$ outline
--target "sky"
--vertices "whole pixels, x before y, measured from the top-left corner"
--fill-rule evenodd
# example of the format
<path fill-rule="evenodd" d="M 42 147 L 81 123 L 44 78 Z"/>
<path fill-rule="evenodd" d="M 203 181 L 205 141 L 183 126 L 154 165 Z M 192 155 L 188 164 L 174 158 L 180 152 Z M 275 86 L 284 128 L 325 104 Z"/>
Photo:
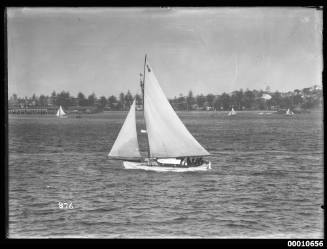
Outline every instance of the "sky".
<path fill-rule="evenodd" d="M 322 84 L 322 12 L 313 8 L 292 7 L 244 8 L 237 7 L 203 8 L 172 8 L 7 8 L 8 82 L 8 97 L 15 93 L 21 97 L 41 94 L 50 95 L 52 91 L 60 92 L 64 90 L 76 96 L 80 91 L 87 95 L 95 93 L 97 97 L 115 95 L 130 90 L 132 94 L 140 93 L 139 74 L 143 72 L 144 56 L 148 55 L 149 62 L 163 90 L 169 98 L 182 94 L 186 95 L 190 89 L 195 94 L 219 94 L 241 89 L 265 89 L 268 85 L 272 91 L 287 91 Z"/>

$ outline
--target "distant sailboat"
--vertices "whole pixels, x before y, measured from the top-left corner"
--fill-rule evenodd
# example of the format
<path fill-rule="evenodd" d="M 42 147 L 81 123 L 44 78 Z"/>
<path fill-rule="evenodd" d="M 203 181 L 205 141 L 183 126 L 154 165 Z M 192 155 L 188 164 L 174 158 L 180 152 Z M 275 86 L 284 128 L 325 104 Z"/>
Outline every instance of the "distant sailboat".
<path fill-rule="evenodd" d="M 60 106 L 56 114 L 57 117 L 62 118 L 66 118 L 67 117 L 65 112 L 63 110 L 61 106 Z"/>
<path fill-rule="evenodd" d="M 228 114 L 228 116 L 235 115 L 236 115 L 236 113 L 234 109 L 232 107 L 232 109 Z"/>
<path fill-rule="evenodd" d="M 286 115 L 294 115 L 294 112 L 290 111 L 290 110 L 289 108 L 286 112 Z"/>
<path fill-rule="evenodd" d="M 211 162 L 201 158 L 204 156 L 210 155 L 208 151 L 203 148 L 187 129 L 177 115 L 165 96 L 153 71 L 145 57 L 143 81 L 141 84 L 142 87 L 144 108 L 143 108 L 146 130 L 140 130 L 147 136 L 148 146 L 147 157 L 142 157 L 139 148 L 137 136 L 135 111 L 136 99 L 132 104 L 125 121 L 108 155 L 109 159 L 123 160 L 123 166 L 127 169 L 138 169 L 158 171 L 173 171 L 177 172 L 194 171 L 203 171 L 211 169 Z"/>

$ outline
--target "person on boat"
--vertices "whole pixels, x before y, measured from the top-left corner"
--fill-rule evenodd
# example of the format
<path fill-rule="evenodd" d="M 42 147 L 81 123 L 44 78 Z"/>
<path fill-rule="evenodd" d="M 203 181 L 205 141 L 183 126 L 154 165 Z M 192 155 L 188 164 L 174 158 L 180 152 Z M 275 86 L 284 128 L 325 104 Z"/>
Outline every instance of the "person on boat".
<path fill-rule="evenodd" d="M 202 165 L 203 161 L 203 159 L 204 158 L 201 157 L 197 158 L 196 166 L 197 165 L 198 166 Z"/>
<path fill-rule="evenodd" d="M 183 166 L 186 167 L 189 165 L 189 158 L 187 157 L 185 158 L 184 158 L 183 162 Z"/>
<path fill-rule="evenodd" d="M 185 166 L 186 162 L 186 158 L 182 157 L 181 159 L 180 157 L 180 166 Z"/>

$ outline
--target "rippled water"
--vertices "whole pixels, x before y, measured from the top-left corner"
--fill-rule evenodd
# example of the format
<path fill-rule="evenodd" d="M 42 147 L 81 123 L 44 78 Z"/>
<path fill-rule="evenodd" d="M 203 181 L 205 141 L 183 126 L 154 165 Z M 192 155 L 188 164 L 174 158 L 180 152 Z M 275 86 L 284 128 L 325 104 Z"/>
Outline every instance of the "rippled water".
<path fill-rule="evenodd" d="M 259 115 L 255 112 L 244 112 L 229 118 L 225 113 L 201 112 L 177 113 L 194 136 L 211 153 L 212 171 L 180 173 L 167 172 L 163 173 L 135 170 L 124 170 L 120 162 L 107 160 L 107 156 L 127 113 L 108 113 L 84 116 L 80 119 L 69 118 L 63 119 L 42 116 L 9 116 L 9 237 L 96 237 L 100 238 L 123 237 L 147 237 L 201 237 L 232 238 L 248 237 L 309 238 L 323 238 L 323 210 L 320 206 L 323 202 L 323 125 L 321 113 L 302 114 L 291 117 L 280 115 Z M 74 209 L 60 209 L 58 202 L 72 203 Z M 138 126 L 142 127 L 141 113 L 138 113 Z M 145 142 L 144 137 L 140 137 L 140 144 L 143 149 Z"/>

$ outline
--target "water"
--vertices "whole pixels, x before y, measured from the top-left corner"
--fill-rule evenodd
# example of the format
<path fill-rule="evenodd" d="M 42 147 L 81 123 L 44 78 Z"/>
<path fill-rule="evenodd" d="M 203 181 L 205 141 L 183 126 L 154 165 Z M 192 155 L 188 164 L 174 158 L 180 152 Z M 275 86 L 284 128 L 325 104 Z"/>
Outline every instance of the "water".
<path fill-rule="evenodd" d="M 323 238 L 323 211 L 320 207 L 323 203 L 323 127 L 322 114 L 318 112 L 293 116 L 277 115 L 259 115 L 255 112 L 243 112 L 230 118 L 224 113 L 205 112 L 177 113 L 198 141 L 211 153 L 212 170 L 207 172 L 179 173 L 168 172 L 162 173 L 137 170 L 124 170 L 120 162 L 107 160 L 107 155 L 127 114 L 118 112 L 84 116 L 80 119 L 69 118 L 64 119 L 42 116 L 9 116 L 9 238 L 60 237 L 133 238 L 193 237 L 232 238 L 254 238 L 258 237 L 283 238 Z M 72 203 L 74 209 L 60 209 L 58 202 Z M 138 129 L 142 126 L 141 113 L 138 113 Z M 145 149 L 146 141 L 140 136 L 141 147 Z"/>

